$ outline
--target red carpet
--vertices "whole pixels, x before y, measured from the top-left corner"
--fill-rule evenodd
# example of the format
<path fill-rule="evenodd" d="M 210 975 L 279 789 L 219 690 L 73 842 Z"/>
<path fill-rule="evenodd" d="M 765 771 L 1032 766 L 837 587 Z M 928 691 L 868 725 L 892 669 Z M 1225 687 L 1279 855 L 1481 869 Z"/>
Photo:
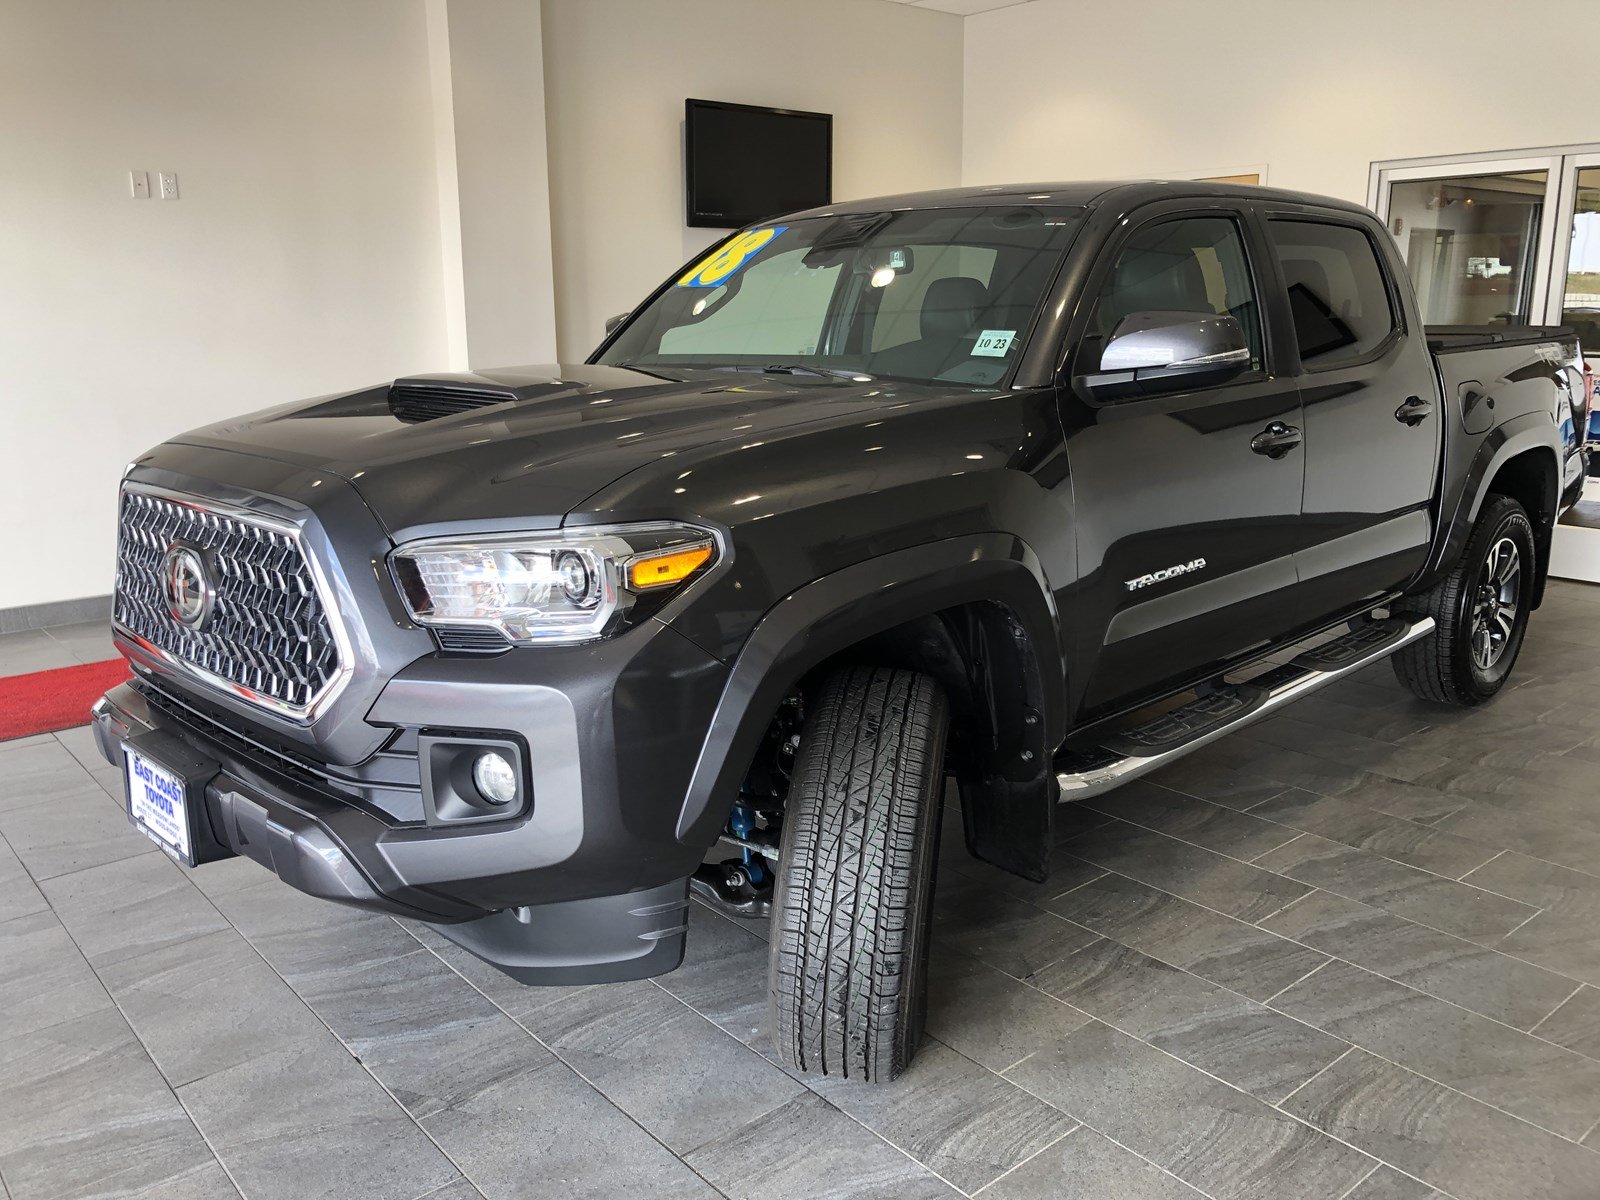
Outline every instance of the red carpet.
<path fill-rule="evenodd" d="M 108 661 L 0 678 L 0 741 L 78 726 L 88 723 L 90 706 L 107 690 L 129 678 L 131 671 L 123 658 Z"/>

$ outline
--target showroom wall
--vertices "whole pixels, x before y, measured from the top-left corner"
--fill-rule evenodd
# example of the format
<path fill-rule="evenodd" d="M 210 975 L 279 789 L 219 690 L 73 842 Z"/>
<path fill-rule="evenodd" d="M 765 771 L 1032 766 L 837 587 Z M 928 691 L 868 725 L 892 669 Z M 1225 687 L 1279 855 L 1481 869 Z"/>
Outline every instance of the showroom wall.
<path fill-rule="evenodd" d="M 0 0 L 0 365 L 5 425 L 0 490 L 0 609 L 106 594 L 110 589 L 115 487 L 124 463 L 142 449 L 187 428 L 286 400 L 437 365 L 444 355 L 438 204 L 423 6 L 391 0 L 280 0 L 259 4 L 197 0 Z M 131 199 L 128 172 L 176 172 L 179 200 Z"/>
<path fill-rule="evenodd" d="M 605 318 L 629 307 L 720 232 L 685 227 L 681 170 L 683 105 L 686 96 L 834 113 L 834 195 L 839 198 L 959 184 L 961 169 L 962 20 L 956 16 L 872 0 L 671 0 L 544 0 L 545 58 L 559 341 L 562 358 L 582 360 L 600 339 Z"/>
<path fill-rule="evenodd" d="M 964 182 L 977 184 L 1004 181 L 1214 174 L 1266 163 L 1269 183 L 1366 202 L 1369 166 L 1375 160 L 1600 140 L 1588 66 L 1576 48 L 1592 38 L 1600 12 L 1593 0 L 1546 0 L 1515 6 L 1484 0 L 1344 0 L 1331 4 L 1238 0 L 1222 5 L 1180 0 L 1122 0 L 1113 6 L 1082 0 L 1035 0 L 966 20 Z"/>

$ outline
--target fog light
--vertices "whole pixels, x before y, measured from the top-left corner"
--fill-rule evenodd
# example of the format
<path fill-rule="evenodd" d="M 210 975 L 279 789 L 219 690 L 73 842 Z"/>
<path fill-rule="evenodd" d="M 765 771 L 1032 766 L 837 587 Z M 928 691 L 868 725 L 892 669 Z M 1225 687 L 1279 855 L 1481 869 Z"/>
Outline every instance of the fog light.
<path fill-rule="evenodd" d="M 475 760 L 472 773 L 474 785 L 483 798 L 493 804 L 502 805 L 509 804 L 516 798 L 517 790 L 516 773 L 511 763 L 498 752 L 485 752 Z"/>

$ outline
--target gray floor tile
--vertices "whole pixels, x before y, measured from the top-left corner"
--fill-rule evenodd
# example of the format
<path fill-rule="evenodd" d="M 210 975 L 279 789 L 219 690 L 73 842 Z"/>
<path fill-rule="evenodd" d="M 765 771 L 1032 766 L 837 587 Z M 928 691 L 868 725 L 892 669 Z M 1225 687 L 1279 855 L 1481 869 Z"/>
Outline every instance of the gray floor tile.
<path fill-rule="evenodd" d="M 416 1119 L 460 1103 L 481 1090 L 547 1064 L 554 1056 L 525 1030 L 423 946 L 418 945 L 409 955 L 360 963 L 348 972 L 325 971 L 299 978 L 299 996 Z"/>
<path fill-rule="evenodd" d="M 707 1144 L 687 1156 L 688 1165 L 726 1194 L 756 1200 L 787 1200 L 800 1195 L 812 1200 L 945 1200 L 961 1193 L 812 1093 L 805 1093 L 746 1125 Z"/>
<path fill-rule="evenodd" d="M 1282 792 L 1287 785 L 1235 769 L 1206 756 L 1203 751 L 1151 773 L 1147 778 L 1154 783 L 1238 811 L 1247 811 L 1265 800 Z"/>
<path fill-rule="evenodd" d="M 1291 840 L 1297 831 L 1258 818 L 1254 813 L 1246 814 L 1143 780 L 1136 780 L 1108 794 L 1083 802 L 1094 810 L 1129 823 L 1244 860 L 1250 860 Z"/>
<path fill-rule="evenodd" d="M 1250 727 L 1248 737 L 1258 741 L 1323 758 L 1372 773 L 1411 782 L 1446 765 L 1449 759 L 1429 749 L 1421 749 L 1417 743 L 1403 745 L 1338 729 L 1326 723 L 1304 719 L 1291 708 L 1288 713 Z"/>
<path fill-rule="evenodd" d="M 34 882 L 1 835 L 0 836 L 0 923 L 47 910 L 49 906 Z"/>
<path fill-rule="evenodd" d="M 227 928 L 227 921 L 190 882 L 183 869 L 159 853 L 138 856 L 42 881 L 41 890 L 95 969 L 203 934 Z"/>
<path fill-rule="evenodd" d="M 416 1199 L 418 1200 L 482 1200 L 482 1193 L 470 1182 L 463 1177 L 455 1180 Z"/>
<path fill-rule="evenodd" d="M 1456 811 L 1437 822 L 1436 828 L 1577 870 L 1592 870 L 1600 858 L 1600 833 L 1574 826 L 1570 821 L 1541 819 L 1527 812 L 1510 811 L 1487 802 L 1470 800 Z"/>
<path fill-rule="evenodd" d="M 1533 764 L 1517 768 L 1499 768 L 1456 762 L 1426 777 L 1427 784 L 1524 815 L 1558 823 L 1566 822 L 1592 833 L 1600 833 L 1600 816 L 1591 803 L 1594 787 L 1594 772 L 1590 766 L 1552 753 Z M 1585 713 L 1592 718 L 1592 706 Z"/>
<path fill-rule="evenodd" d="M 1357 1048 L 1288 1100 L 1285 1107 L 1333 1136 L 1342 1139 L 1461 1200 L 1504 1200 L 1508 1197 L 1538 1197 L 1542 1200 L 1594 1200 L 1600 1164 L 1592 1152 Z"/>
<path fill-rule="evenodd" d="M 1298 701 L 1286 712 L 1296 721 L 1390 743 L 1398 743 L 1435 729 L 1435 714 L 1413 698 L 1391 699 L 1346 686 L 1336 686 Z"/>
<path fill-rule="evenodd" d="M 0 742 L 0 809 L 0 813 L 37 805 L 57 795 L 83 791 L 91 779 L 90 775 L 71 753 L 52 737 L 46 736 L 41 740 L 30 740 L 25 744 Z"/>
<path fill-rule="evenodd" d="M 1339 1197 L 1372 1168 L 1372 1159 L 1141 1041 L 1094 1022 L 1063 1040 L 1045 1046 L 1005 1075 L 1216 1200 L 1282 1200 L 1286 1197 Z"/>
<path fill-rule="evenodd" d="M 120 959 L 101 967 L 101 978 L 171 1085 L 179 1086 L 243 1063 L 284 1046 L 325 1039 L 325 1028 L 238 932 L 226 929 L 150 949 L 147 953 Z"/>
<path fill-rule="evenodd" d="M 13 1200 L 73 1195 L 176 1194 L 197 1183 L 216 1160 L 119 1013 L 109 1007 L 20 1037 L 7 1037 L 0 1053 L 0 1166 Z"/>
<path fill-rule="evenodd" d="M 908 1071 L 893 1082 L 869 1087 L 835 1076 L 809 1078 L 809 1088 L 949 1182 L 969 1193 L 981 1188 L 1076 1127 L 1077 1121 L 935 1041 L 925 1041 Z"/>
<path fill-rule="evenodd" d="M 46 910 L 0 923 L 0 1012 L 4 1013 L 5 1037 L 17 1037 L 112 1007 L 111 998 L 54 914 Z"/>
<path fill-rule="evenodd" d="M 800 1083 L 649 980 L 587 990 L 519 1017 L 520 1021 L 595 1088 L 669 1148 L 682 1155 L 752 1114 L 777 1107 L 803 1090 Z M 682 1070 L 685 1063 L 694 1063 L 693 1071 Z"/>
<path fill-rule="evenodd" d="M 1274 1001 L 1273 1006 L 1400 1065 L 1565 1137 L 1580 1139 L 1600 1117 L 1600 1063 L 1343 962 L 1333 962 Z"/>
<path fill-rule="evenodd" d="M 1406 819 L 1430 823 L 1466 804 L 1466 798 L 1295 751 L 1239 737 L 1213 743 L 1217 753 L 1244 774 L 1272 781 L 1279 791 L 1290 786 L 1327 795 L 1351 797 L 1372 808 Z"/>
<path fill-rule="evenodd" d="M 769 1021 L 767 983 L 768 945 L 750 929 L 755 922 L 722 918 L 696 902 L 691 905 L 689 933 L 684 963 L 675 971 L 656 979 L 661 987 L 742 1042 L 762 1053 L 768 1053 Z"/>
<path fill-rule="evenodd" d="M 1251 998 L 1264 1001 L 1327 961 L 1327 956 L 1251 924 L 1223 915 L 1115 873 L 1108 873 L 1047 903 L 1049 908 L 1073 922 Z"/>
<path fill-rule="evenodd" d="M 99 771 L 115 769 L 100 755 L 91 726 L 84 725 L 71 729 L 58 731 L 51 735 L 81 766 L 92 774 Z"/>
<path fill-rule="evenodd" d="M 1307 885 L 1184 842 L 1118 821 L 1067 842 L 1065 850 L 1094 864 L 1240 919 L 1255 920 L 1268 916 L 1311 890 Z"/>
<path fill-rule="evenodd" d="M 946 880 L 942 881 L 935 902 L 934 940 L 1023 980 L 1096 939 L 1095 934 L 1035 905 L 996 891 L 974 880 Z"/>
<path fill-rule="evenodd" d="M 1387 1165 L 1382 1165 L 1350 1193 L 1344 1200 L 1447 1200 L 1442 1194 L 1425 1184 Z"/>
<path fill-rule="evenodd" d="M 1103 1022 L 1151 1044 L 1269 1103 L 1280 1100 L 1349 1048 L 1346 1042 L 1106 938 L 1040 973 L 1036 986 Z"/>
<path fill-rule="evenodd" d="M 330 1034 L 316 1040 L 280 1047 L 180 1087 L 176 1093 L 245 1194 L 253 1199 L 307 1200 L 359 1196 L 373 1200 L 410 1200 L 457 1177 L 456 1168 Z"/>
<path fill-rule="evenodd" d="M 1576 981 L 1551 971 L 1470 942 L 1404 920 L 1382 910 L 1324 892 L 1317 892 L 1262 923 L 1264 927 L 1384 976 L 1521 1029 L 1531 1029 L 1570 993 Z"/>
<path fill-rule="evenodd" d="M 1307 833 L 1286 846 L 1261 857 L 1257 865 L 1281 873 L 1300 882 L 1387 910 L 1405 919 L 1470 940 L 1492 943 L 1534 915 L 1535 908 L 1475 887 L 1409 867 L 1373 853 Z"/>
<path fill-rule="evenodd" d="M 296 987 L 316 987 L 323 976 L 342 977 L 366 965 L 399 957 L 415 950 L 417 943 L 406 930 L 385 915 L 334 904 L 299 892 L 270 875 L 257 886 L 222 892 L 210 899 L 226 918 L 250 940 L 273 967 Z"/>
<path fill-rule="evenodd" d="M 937 954 L 930 966 L 927 1032 L 966 1057 L 999 1072 L 1037 1050 L 1039 1046 L 1062 1040 L 1091 1019 L 1085 1014 L 1036 989 L 983 964 L 952 955 L 941 958 Z"/>
<path fill-rule="evenodd" d="M 37 804 L 0 812 L 0 830 L 36 882 L 140 855 L 162 853 L 151 839 L 133 827 L 124 811 L 112 804 L 90 775 L 84 772 L 80 789 L 50 797 Z"/>
<path fill-rule="evenodd" d="M 1203 1200 L 1203 1195 L 1172 1175 L 1086 1126 L 1058 1141 L 997 1182 L 983 1194 L 989 1200 L 1061 1200 L 1068 1197 L 1090 1200 Z"/>
<path fill-rule="evenodd" d="M 1439 875 L 1457 878 L 1495 856 L 1501 849 L 1368 808 L 1359 801 L 1359 792 L 1346 797 L 1329 797 L 1294 789 L 1267 801 L 1253 811 L 1251 815 L 1261 817 Z"/>
<path fill-rule="evenodd" d="M 79 665 L 80 661 L 65 646 L 51 638 L 43 630 L 28 630 L 19 632 L 0 634 L 0 676 L 18 675 Z"/>
<path fill-rule="evenodd" d="M 42 630 L 52 641 L 63 648 L 76 662 L 88 664 L 105 661 L 118 657 L 118 652 L 113 644 L 109 620 L 58 626 L 52 626 Z"/>
<path fill-rule="evenodd" d="M 1585 1055 L 1591 1059 L 1600 1060 L 1600 988 L 1585 984 L 1533 1030 L 1538 1036 Z"/>
<path fill-rule="evenodd" d="M 715 1190 L 563 1064 L 556 1062 L 532 1072 L 509 1078 L 423 1120 L 423 1126 L 488 1200 L 546 1200 L 609 1200 L 634 1195 L 676 1200 L 717 1200 Z"/>

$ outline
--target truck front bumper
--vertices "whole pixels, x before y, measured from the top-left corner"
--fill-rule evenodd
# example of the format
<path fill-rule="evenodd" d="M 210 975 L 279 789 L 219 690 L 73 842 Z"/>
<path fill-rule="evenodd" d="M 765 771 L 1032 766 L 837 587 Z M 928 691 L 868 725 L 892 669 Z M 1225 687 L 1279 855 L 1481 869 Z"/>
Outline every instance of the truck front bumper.
<path fill-rule="evenodd" d="M 429 803 L 410 821 L 335 793 L 234 736 L 162 701 L 166 693 L 139 679 L 108 692 L 93 709 L 95 738 L 105 759 L 123 769 L 126 745 L 183 771 L 194 801 L 193 848 L 197 863 L 238 855 L 250 858 L 301 891 L 337 902 L 421 921 L 522 982 L 570 984 L 641 978 L 676 968 L 683 954 L 688 880 L 707 848 L 682 844 L 674 834 L 682 794 L 725 676 L 725 668 L 678 635 L 660 626 L 632 640 L 627 652 L 609 646 L 585 655 L 569 687 L 528 681 L 525 659 L 428 657 L 391 679 L 367 719 L 420 734 L 424 749 L 432 736 L 514 740 L 524 758 L 530 794 L 512 817 L 453 820 Z M 423 776 L 431 769 L 425 749 L 417 763 Z M 632 790 L 648 778 L 655 787 Z"/>

